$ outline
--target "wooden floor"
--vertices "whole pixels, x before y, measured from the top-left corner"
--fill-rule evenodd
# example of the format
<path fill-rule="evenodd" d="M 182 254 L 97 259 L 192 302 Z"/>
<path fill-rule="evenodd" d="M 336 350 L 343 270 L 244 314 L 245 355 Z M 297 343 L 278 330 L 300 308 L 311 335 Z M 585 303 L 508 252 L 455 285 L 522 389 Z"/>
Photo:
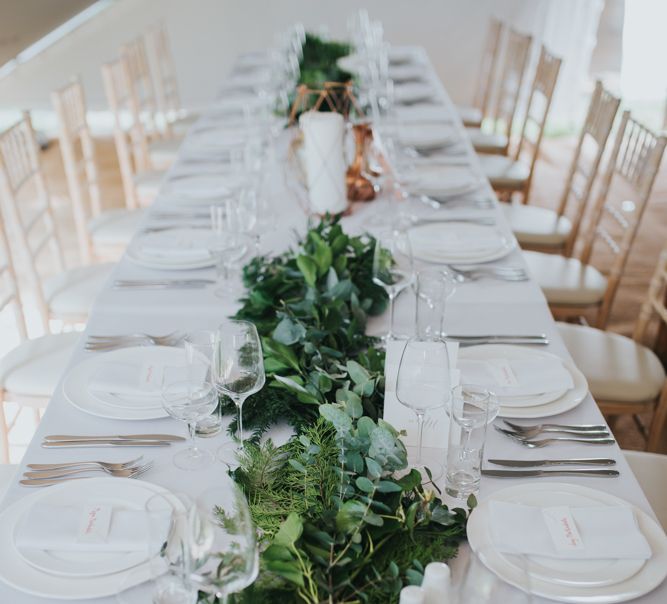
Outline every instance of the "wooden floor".
<path fill-rule="evenodd" d="M 645 296 L 651 274 L 659 253 L 665 243 L 667 219 L 667 171 L 663 169 L 657 182 L 643 221 L 612 311 L 609 329 L 622 334 L 631 335 L 640 304 Z M 571 138 L 561 139 L 549 139 L 544 142 L 542 155 L 535 173 L 531 203 L 542 206 L 554 208 L 561 192 L 575 143 Z M 73 220 L 67 204 L 67 190 L 58 147 L 55 142 L 44 152 L 43 157 L 49 184 L 57 202 L 57 215 L 70 266 L 79 263 L 74 234 Z M 97 146 L 103 197 L 105 207 L 122 207 L 124 202 L 113 140 L 99 140 Z M 622 448 L 643 449 L 643 441 L 631 418 L 623 418 L 617 424 L 616 435 Z M 603 254 L 594 261 L 602 268 L 606 259 Z M 667 442 L 663 442 L 663 450 L 667 453 Z"/>

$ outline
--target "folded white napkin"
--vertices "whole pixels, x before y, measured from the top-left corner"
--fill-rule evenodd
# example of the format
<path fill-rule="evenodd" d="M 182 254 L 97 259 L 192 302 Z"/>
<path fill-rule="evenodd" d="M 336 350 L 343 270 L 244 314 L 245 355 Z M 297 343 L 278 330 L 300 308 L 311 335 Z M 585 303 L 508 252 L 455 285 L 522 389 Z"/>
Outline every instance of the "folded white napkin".
<path fill-rule="evenodd" d="M 139 364 L 116 362 L 103 363 L 91 376 L 88 386 L 89 391 L 115 394 L 122 397 L 132 397 L 140 400 L 145 399 L 160 400 L 162 388 L 166 380 L 170 383 L 187 381 L 190 376 L 190 368 L 183 366 L 170 366 L 154 362 Z"/>
<path fill-rule="evenodd" d="M 408 127 L 403 127 L 400 133 L 400 140 L 403 145 L 420 148 L 428 148 L 448 145 L 456 141 L 456 133 L 453 128 L 445 124 L 431 123 L 432 124 L 425 123 L 423 124 L 414 124 Z"/>
<path fill-rule="evenodd" d="M 410 82 L 394 86 L 394 98 L 396 102 L 403 103 L 409 103 L 431 99 L 434 94 L 433 90 L 430 85 L 422 83 L 414 83 Z"/>
<path fill-rule="evenodd" d="M 631 507 L 620 506 L 572 507 L 565 506 L 544 508 L 491 500 L 489 504 L 491 535 L 495 548 L 502 553 L 533 555 L 565 559 L 649 559 L 652 554 L 650 546 L 638 527 L 634 511 Z"/>
<path fill-rule="evenodd" d="M 194 262 L 207 260 L 211 257 L 201 231 L 185 229 L 181 230 L 172 230 L 149 234 L 143 237 L 138 244 L 138 250 L 142 256 L 163 260 L 167 260 L 175 262 Z"/>
<path fill-rule="evenodd" d="M 466 191 L 478 185 L 479 181 L 475 174 L 464 167 L 421 164 L 423 165 L 416 165 L 410 173 L 406 174 L 405 183 L 409 190 L 423 194 L 442 195 L 453 194 Z"/>
<path fill-rule="evenodd" d="M 440 257 L 465 259 L 495 252 L 502 246 L 502 240 L 499 234 L 492 228 L 480 227 L 472 231 L 461 228 L 453 228 L 453 223 L 432 223 L 410 230 L 410 236 L 413 252 L 418 255 L 427 255 L 436 258 Z"/>
<path fill-rule="evenodd" d="M 462 374 L 462 378 L 464 382 L 482 386 L 490 390 L 500 397 L 526 395 L 535 395 L 574 388 L 574 383 L 570 373 L 559 359 L 551 357 L 537 357 L 532 359 L 514 359 L 500 358 L 479 360 L 467 359 L 460 359 L 458 367 Z"/>
<path fill-rule="evenodd" d="M 153 513 L 149 517 L 146 511 L 114 508 L 111 504 L 102 502 L 74 506 L 39 504 L 33 505 L 27 513 L 25 519 L 17 529 L 15 537 L 16 546 L 20 549 L 24 548 L 45 550 L 89 552 L 130 552 L 145 551 L 149 554 L 148 548 L 152 541 L 158 548 L 166 539 L 170 528 L 171 512 Z"/>

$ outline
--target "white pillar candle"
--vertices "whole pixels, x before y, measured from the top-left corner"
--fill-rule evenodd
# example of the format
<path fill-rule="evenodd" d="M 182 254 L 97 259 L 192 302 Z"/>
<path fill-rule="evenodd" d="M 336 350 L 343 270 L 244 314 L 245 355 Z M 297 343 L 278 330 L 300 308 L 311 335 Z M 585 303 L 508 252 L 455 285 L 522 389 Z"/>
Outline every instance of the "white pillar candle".
<path fill-rule="evenodd" d="M 406 586 L 401 590 L 400 595 L 399 604 L 426 604 L 425 597 L 425 592 L 421 587 L 412 585 L 414 586 Z"/>
<path fill-rule="evenodd" d="M 328 213 L 335 214 L 341 213 L 347 208 L 346 169 L 344 154 L 344 146 L 345 123 L 342 115 L 334 112 L 323 112 L 309 111 L 303 113 L 299 119 L 304 141 L 302 155 L 307 181 L 311 208 L 315 213 L 322 214 Z"/>
<path fill-rule="evenodd" d="M 422 588 L 425 593 L 424 604 L 445 604 L 450 601 L 451 581 L 451 573 L 448 565 L 441 562 L 431 562 L 425 567 L 424 578 L 422 582 Z"/>

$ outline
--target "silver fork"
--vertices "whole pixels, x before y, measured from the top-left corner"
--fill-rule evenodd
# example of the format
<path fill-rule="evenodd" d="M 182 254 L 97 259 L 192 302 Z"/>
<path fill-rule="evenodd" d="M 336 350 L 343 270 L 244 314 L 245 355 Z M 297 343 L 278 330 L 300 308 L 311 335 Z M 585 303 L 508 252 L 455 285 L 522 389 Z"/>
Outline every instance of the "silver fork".
<path fill-rule="evenodd" d="M 487 278 L 506 281 L 523 281 L 529 278 L 527 273 L 524 269 L 517 267 L 478 267 L 467 269 L 456 268 L 450 264 L 445 267 L 453 274 L 457 281 L 462 282 Z"/>
<path fill-rule="evenodd" d="M 449 198 L 445 197 L 441 198 L 437 198 L 426 195 L 420 195 L 415 198 L 423 203 L 434 209 L 440 209 L 444 206 L 455 207 L 473 207 L 479 209 L 491 209 L 495 206 L 492 201 L 487 199 L 470 199 L 455 197 Z"/>
<path fill-rule="evenodd" d="M 130 478 L 145 472 L 153 466 L 153 462 L 149 462 L 144 465 L 115 469 L 102 466 L 86 468 L 70 468 L 39 471 L 28 471 L 24 473 L 24 478 L 35 480 L 42 479 L 54 479 L 67 477 L 82 473 L 96 472 L 101 471 L 116 477 Z"/>
<path fill-rule="evenodd" d="M 543 429 L 533 428 L 535 429 L 523 430 L 508 430 L 502 429 L 504 434 L 505 433 L 509 435 L 513 434 L 520 438 L 529 439 L 545 433 L 557 433 L 578 435 L 581 437 L 610 437 L 610 433 L 607 429 L 603 429 L 594 431 L 587 431 L 585 434 L 580 431 L 563 428 L 555 428 Z"/>
<path fill-rule="evenodd" d="M 505 435 L 526 447 L 531 448 L 541 448 L 556 442 L 574 442 L 584 444 L 614 444 L 615 440 L 612 438 L 598 438 L 594 437 L 590 438 L 578 438 L 574 436 L 552 437 L 540 440 L 528 440 L 524 437 L 513 432 L 494 426 L 494 428 Z"/>
<path fill-rule="evenodd" d="M 502 421 L 513 430 L 524 435 L 535 434 L 542 432 L 564 432 L 580 434 L 584 436 L 601 432 L 609 432 L 607 425 L 595 425 L 591 424 L 587 425 L 575 425 L 547 423 L 534 425 L 522 425 L 503 419 Z"/>
<path fill-rule="evenodd" d="M 117 336 L 89 336 L 85 346 L 86 350 L 97 351 L 133 345 L 144 345 L 175 346 L 181 343 L 187 337 L 183 333 L 177 331 L 161 336 L 155 336 L 148 334 L 133 334 Z"/>
<path fill-rule="evenodd" d="M 32 470 L 54 470 L 92 466 L 113 469 L 123 469 L 133 466 L 142 460 L 144 456 L 140 456 L 132 460 L 126 462 L 122 462 L 88 461 L 69 462 L 59 463 L 31 464 L 25 465 Z"/>

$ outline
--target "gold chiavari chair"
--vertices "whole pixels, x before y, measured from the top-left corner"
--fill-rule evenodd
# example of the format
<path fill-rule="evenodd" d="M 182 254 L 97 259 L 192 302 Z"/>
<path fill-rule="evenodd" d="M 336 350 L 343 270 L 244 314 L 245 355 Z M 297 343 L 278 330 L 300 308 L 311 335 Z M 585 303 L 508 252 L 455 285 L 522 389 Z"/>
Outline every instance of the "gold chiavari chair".
<path fill-rule="evenodd" d="M 164 23 L 160 23 L 146 31 L 146 40 L 148 48 L 152 49 L 152 54 L 156 68 L 156 76 L 155 80 L 159 110 L 163 127 L 168 138 L 182 136 L 199 117 L 197 114 L 193 114 L 184 110 L 181 101 L 175 64 L 167 30 Z"/>
<path fill-rule="evenodd" d="M 562 60 L 551 54 L 542 46 L 533 84 L 531 90 L 519 141 L 513 157 L 498 155 L 480 155 L 480 164 L 491 185 L 498 193 L 510 196 L 515 193 L 520 193 L 524 205 L 528 200 L 533 175 L 549 111 Z M 525 150 L 528 156 L 525 162 L 522 156 Z"/>
<path fill-rule="evenodd" d="M 18 245 L 12 249 L 26 265 L 28 277 L 34 290 L 45 330 L 49 331 L 49 319 L 59 319 L 67 323 L 84 323 L 93 302 L 111 272 L 112 264 L 101 264 L 65 270 L 64 259 L 55 224 L 50 198 L 39 158 L 39 150 L 28 113 L 20 121 L 0 135 L 0 190 L 3 204 L 2 211 L 6 224 L 10 225 Z M 50 260 L 56 272 L 53 276 L 45 278 L 39 273 Z"/>
<path fill-rule="evenodd" d="M 599 328 L 604 328 L 644 211 L 649 198 L 664 151 L 667 138 L 655 134 L 632 118 L 627 110 L 623 115 L 614 146 L 589 223 L 583 231 L 585 237 L 579 258 L 527 251 L 524 255 L 531 273 L 542 288 L 553 313 L 558 318 L 578 318 L 589 311 L 596 311 L 595 325 Z M 604 244 L 606 250 L 614 256 L 605 275 L 591 263 L 595 247 L 599 243 Z M 620 202 L 612 201 L 609 194 L 614 176 L 625 182 L 624 200 Z M 634 198 L 625 197 L 627 187 L 632 193 Z"/>
<path fill-rule="evenodd" d="M 105 90 L 109 105 L 114 117 L 114 137 L 126 201 L 129 208 L 133 209 L 141 205 L 149 205 L 157 194 L 164 170 L 151 170 L 147 141 L 143 125 L 139 117 L 140 111 L 134 94 L 126 59 L 122 57 L 102 66 L 102 73 Z"/>
<path fill-rule="evenodd" d="M 52 93 L 52 101 L 59 121 L 59 140 L 81 255 L 85 263 L 90 263 L 93 259 L 110 258 L 117 258 L 127 245 L 136 230 L 143 215 L 143 210 L 121 208 L 106 210 L 102 209 L 98 167 L 95 152 L 95 144 L 87 122 L 84 89 L 79 79 L 74 79 L 71 83 Z"/>
<path fill-rule="evenodd" d="M 559 331 L 577 366 L 586 376 L 591 392 L 604 414 L 613 417 L 624 414 L 632 414 L 647 440 L 647 450 L 656 452 L 667 418 L 667 386 L 665 371 L 658 357 L 645 343 L 650 328 L 655 318 L 660 324 L 667 323 L 667 308 L 664 303 L 667 289 L 667 249 L 663 249 L 649 287 L 648 294 L 641 308 L 632 339 L 621 335 L 586 326 L 567 323 L 558 323 Z M 653 411 L 650 427 L 647 431 L 637 414 Z"/>
<path fill-rule="evenodd" d="M 14 420 L 8 424 L 5 403 L 14 403 L 20 407 L 32 407 L 36 423 L 40 418 L 39 409 L 45 408 L 54 391 L 80 336 L 80 332 L 72 332 L 46 335 L 32 339 L 28 339 L 26 324 L 17 286 L 16 274 L 8 248 L 3 221 L 0 222 L 0 313 L 11 312 L 14 319 L 13 323 L 16 328 L 17 345 L 0 359 L 0 456 L 3 463 L 9 462 L 9 434 L 19 415 L 14 415 Z"/>
<path fill-rule="evenodd" d="M 131 95 L 136 99 L 130 106 L 138 111 L 135 119 L 142 123 L 149 163 L 148 167 L 156 169 L 168 169 L 177 157 L 180 140 L 169 140 L 164 138 L 158 124 L 158 110 L 156 94 L 146 47 L 143 36 L 140 36 L 120 47 L 120 54 L 126 61 L 130 78 Z"/>
<path fill-rule="evenodd" d="M 489 21 L 488 30 L 473 101 L 472 106 L 458 106 L 457 110 L 465 126 L 475 128 L 481 127 L 483 119 L 487 114 L 489 109 L 496 73 L 496 69 L 500 52 L 501 41 L 505 26 L 503 22 L 495 17 L 491 17 Z"/>
<path fill-rule="evenodd" d="M 504 63 L 500 78 L 495 106 L 490 118 L 492 122 L 492 129 L 488 131 L 478 128 L 468 128 L 467 132 L 476 151 L 480 153 L 507 155 L 518 103 L 523 86 L 532 43 L 532 36 L 523 34 L 511 29 L 508 34 L 505 46 Z"/>
<path fill-rule="evenodd" d="M 621 100 L 603 88 L 602 83 L 597 81 L 593 92 L 587 114 L 557 209 L 553 210 L 535 206 L 519 204 L 502 204 L 505 214 L 518 241 L 523 248 L 560 253 L 570 257 L 588 203 L 601 161 Z M 572 221 L 566 214 L 569 210 Z"/>

